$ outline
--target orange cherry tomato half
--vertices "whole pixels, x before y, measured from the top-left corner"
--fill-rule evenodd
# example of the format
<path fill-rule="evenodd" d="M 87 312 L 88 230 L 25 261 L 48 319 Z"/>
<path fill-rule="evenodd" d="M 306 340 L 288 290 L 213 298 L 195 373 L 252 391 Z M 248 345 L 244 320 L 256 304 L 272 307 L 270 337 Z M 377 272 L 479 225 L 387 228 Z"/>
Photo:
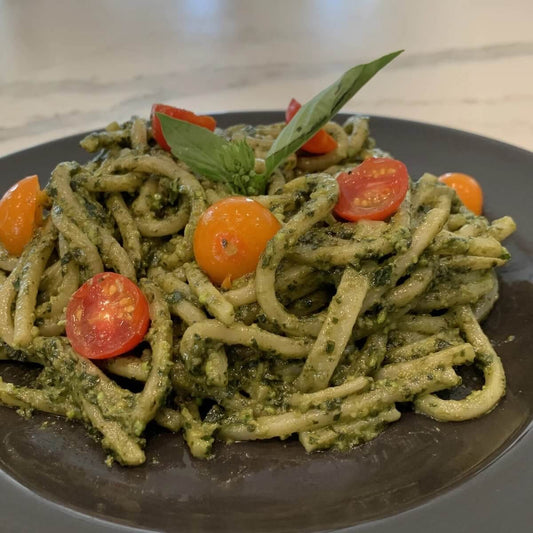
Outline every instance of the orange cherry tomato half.
<path fill-rule="evenodd" d="M 128 352 L 142 341 L 148 329 L 149 323 L 149 303 L 139 287 L 126 277 L 112 272 L 103 272 L 94 276 L 86 282 L 72 295 L 66 310 L 66 334 L 73 348 L 81 355 L 90 359 L 107 359 Z"/>
<path fill-rule="evenodd" d="M 337 178 L 340 192 L 338 201 L 333 212 L 340 218 L 350 221 L 356 221 L 361 219 L 378 220 L 384 220 L 396 212 L 406 195 L 409 185 L 409 180 L 407 168 L 401 161 L 387 158 L 372 158 L 366 160 L 350 172 L 339 174 Z"/>
<path fill-rule="evenodd" d="M 229 288 L 232 280 L 255 270 L 260 257 L 268 242 L 277 232 L 281 226 L 279 222 L 270 211 L 254 200 L 246 197 L 231 197 L 219 201 L 209 207 L 201 216 L 194 234 L 193 245 L 195 258 L 199 266 L 215 284 L 222 284 L 224 288 Z"/>
<path fill-rule="evenodd" d="M 479 184 L 474 178 L 469 175 L 461 173 L 446 173 L 439 177 L 439 181 L 440 181 L 453 188 L 464 205 L 468 209 L 476 215 L 481 215 L 483 204 L 483 195 L 482 190 Z"/>
<path fill-rule="evenodd" d="M 37 175 L 32 175 L 21 180 L 7 191 L 0 201 L 0 240 L 8 252 L 13 255 L 20 256 L 24 248 L 30 241 L 36 227 L 42 224 L 42 202 L 44 193 L 41 192 Z"/>
<path fill-rule="evenodd" d="M 206 115 L 199 115 L 187 110 L 163 104 L 156 104 L 158 103 L 152 105 L 151 114 L 151 120 L 153 136 L 160 147 L 169 152 L 171 149 L 164 137 L 162 130 L 160 121 L 156 114 L 159 113 L 203 127 L 213 132 L 216 127 L 216 122 L 213 117 Z"/>
<path fill-rule="evenodd" d="M 328 133 L 324 129 L 320 129 L 317 133 L 302 146 L 301 149 L 313 154 L 325 154 L 330 152 L 337 148 L 337 141 Z M 290 102 L 285 114 L 286 123 L 289 123 L 301 107 L 301 104 L 293 98 Z"/>

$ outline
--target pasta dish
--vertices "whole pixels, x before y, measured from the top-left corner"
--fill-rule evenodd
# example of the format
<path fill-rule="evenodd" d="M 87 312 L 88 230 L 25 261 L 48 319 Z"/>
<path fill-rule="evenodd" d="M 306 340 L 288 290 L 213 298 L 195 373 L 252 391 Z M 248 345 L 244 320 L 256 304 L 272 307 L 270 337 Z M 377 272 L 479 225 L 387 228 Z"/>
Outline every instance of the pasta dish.
<path fill-rule="evenodd" d="M 352 116 L 342 125 L 329 121 L 319 131 L 334 139 L 334 148 L 322 153 L 294 149 L 270 174 L 261 193 L 238 196 L 221 181 L 210 180 L 190 162 L 157 142 L 154 114 L 151 123 L 138 118 L 87 136 L 81 145 L 95 156 L 86 164 L 63 162 L 56 167 L 44 192 L 38 193 L 31 238 L 19 254 L 11 252 L 5 239 L 0 256 L 0 320 L 1 358 L 27 365 L 32 378 L 22 385 L 0 381 L 0 402 L 25 414 L 38 410 L 82 421 L 113 459 L 127 466 L 145 462 L 144 431 L 149 422 L 183 435 L 193 457 L 212 457 L 215 440 L 228 442 L 296 436 L 306 450 L 347 449 L 374 438 L 401 415 L 397 403 L 410 402 L 416 412 L 439 421 L 463 421 L 491 412 L 506 391 L 503 365 L 479 325 L 499 296 L 495 269 L 510 259 L 501 242 L 515 230 L 511 217 L 490 221 L 466 208 L 455 190 L 429 173 L 414 181 L 405 174 L 402 184 L 365 192 L 358 206 L 365 212 L 376 196 L 397 196 L 395 205 L 375 219 L 368 215 L 351 220 L 342 208 L 343 180 L 363 170 L 371 175 L 403 175 L 370 136 L 368 117 Z M 252 170 L 241 181 L 249 188 L 253 176 L 261 176 L 274 144 L 288 125 L 280 123 L 259 126 L 237 125 L 211 133 L 207 124 L 197 126 L 232 145 L 253 150 Z M 461 384 L 459 366 L 476 364 L 485 375 L 482 387 L 457 400 L 445 395 Z M 259 220 L 254 227 L 235 226 L 243 208 L 242 220 Z M 221 268 L 218 255 L 224 253 L 229 266 Z"/>

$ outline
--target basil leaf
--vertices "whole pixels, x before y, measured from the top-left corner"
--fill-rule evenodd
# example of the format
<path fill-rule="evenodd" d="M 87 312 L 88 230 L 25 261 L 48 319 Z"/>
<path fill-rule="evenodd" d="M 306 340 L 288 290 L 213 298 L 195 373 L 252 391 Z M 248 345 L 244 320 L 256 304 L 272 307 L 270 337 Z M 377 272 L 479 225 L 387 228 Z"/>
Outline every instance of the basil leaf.
<path fill-rule="evenodd" d="M 285 127 L 275 141 L 267 154 L 265 161 L 267 177 L 291 154 L 297 150 L 307 141 L 339 111 L 354 95 L 362 87 L 380 70 L 400 54 L 404 50 L 400 50 L 382 57 L 369 63 L 356 66 L 350 69 L 335 82 L 318 94 L 303 106 Z"/>
<path fill-rule="evenodd" d="M 220 136 L 202 127 L 163 114 L 157 113 L 160 120 L 163 134 L 170 147 L 173 155 L 184 162 L 195 172 L 215 182 L 224 182 L 231 192 L 244 195 L 256 195 L 263 194 L 266 187 L 266 177 L 256 174 L 254 170 L 255 162 L 254 150 L 244 141 L 229 142 Z"/>
<path fill-rule="evenodd" d="M 223 149 L 229 142 L 207 129 L 157 112 L 165 139 L 171 148 L 172 154 L 185 163 L 195 172 L 213 181 L 226 181 L 229 177 L 224 165 Z"/>

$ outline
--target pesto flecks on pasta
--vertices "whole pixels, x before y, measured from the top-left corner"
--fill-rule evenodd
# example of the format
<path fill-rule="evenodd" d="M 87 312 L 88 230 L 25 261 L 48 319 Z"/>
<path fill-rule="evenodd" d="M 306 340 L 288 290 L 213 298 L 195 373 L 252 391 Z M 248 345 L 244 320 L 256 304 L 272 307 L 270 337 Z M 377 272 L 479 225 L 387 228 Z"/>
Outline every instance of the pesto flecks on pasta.
<path fill-rule="evenodd" d="M 20 257 L 0 249 L 0 358 L 42 368 L 33 383 L 22 386 L 0 380 L 0 402 L 27 413 L 36 410 L 79 420 L 95 430 L 104 448 L 123 465 L 139 465 L 145 461 L 143 432 L 150 422 L 183 436 L 193 456 L 204 459 L 215 454 L 213 443 L 297 436 L 306 451 L 335 448 L 344 450 L 374 438 L 401 415 L 395 404 L 410 401 L 417 412 L 440 421 L 462 421 L 490 412 L 505 393 L 505 374 L 501 362 L 479 324 L 498 298 L 498 283 L 494 270 L 510 259 L 501 241 L 514 231 L 514 222 L 508 216 L 492 222 L 465 209 L 454 190 L 427 173 L 416 181 L 406 178 L 404 191 L 394 207 L 377 221 L 363 216 L 350 221 L 338 218 L 339 175 L 367 165 L 363 161 L 386 155 L 369 136 L 368 118 L 356 116 L 342 124 L 328 123 L 323 127 L 336 146 L 324 154 L 292 153 L 269 175 L 264 194 L 250 195 L 254 203 L 277 219 L 255 268 L 243 275 L 212 278 L 195 257 L 195 231 L 206 209 L 233 194 L 221 183 L 210 180 L 155 143 L 151 127 L 139 118 L 84 138 L 81 145 L 96 155 L 88 164 L 59 163 L 45 189 L 44 213 Z M 139 344 L 113 358 L 86 358 L 74 349 L 65 331 L 66 310 L 74 292 L 100 272 L 115 272 L 136 285 L 146 300 L 150 327 Z M 246 143 L 255 155 L 255 172 L 259 173 L 270 148 L 283 130 L 285 124 L 237 125 L 215 132 L 230 143 Z M 447 400 L 435 393 L 459 386 L 458 366 L 477 364 L 484 374 L 484 385 L 461 400 Z M 226 254 L 238 253 L 230 237 L 220 237 Z"/>

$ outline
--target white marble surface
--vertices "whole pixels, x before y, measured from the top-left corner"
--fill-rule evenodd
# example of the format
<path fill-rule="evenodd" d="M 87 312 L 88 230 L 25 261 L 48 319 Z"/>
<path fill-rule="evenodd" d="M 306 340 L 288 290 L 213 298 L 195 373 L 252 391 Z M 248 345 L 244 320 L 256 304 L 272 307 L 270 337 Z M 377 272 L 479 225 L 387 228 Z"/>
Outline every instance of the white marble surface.
<path fill-rule="evenodd" d="M 284 108 L 292 95 L 305 101 L 352 65 L 403 47 L 406 52 L 373 80 L 346 106 L 345 110 L 413 119 L 449 126 L 484 135 L 533 150 L 533 2 L 529 0 L 445 0 L 438 2 L 426 0 L 301 0 L 188 0 L 176 1 L 154 0 L 0 0 L 0 156 L 49 140 L 103 126 L 112 120 L 125 120 L 133 114 L 147 116 L 153 102 L 160 101 L 202 112 Z"/>

